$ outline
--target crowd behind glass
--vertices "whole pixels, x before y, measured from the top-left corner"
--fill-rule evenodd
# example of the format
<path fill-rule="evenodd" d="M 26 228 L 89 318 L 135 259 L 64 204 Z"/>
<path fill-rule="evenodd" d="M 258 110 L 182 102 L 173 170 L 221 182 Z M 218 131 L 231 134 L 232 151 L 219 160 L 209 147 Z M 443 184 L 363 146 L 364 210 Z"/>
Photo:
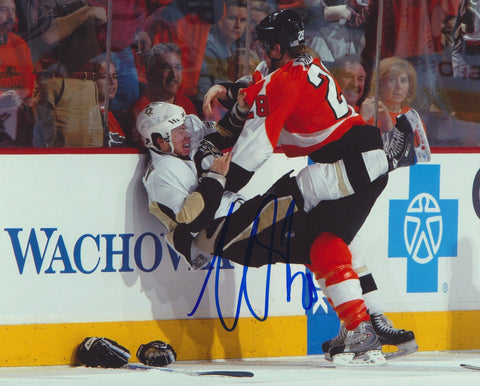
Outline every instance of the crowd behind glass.
<path fill-rule="evenodd" d="M 307 0 L 0 0 L 0 147 L 93 147 L 140 146 L 135 127 L 136 116 L 152 101 L 165 101 L 182 106 L 188 114 L 196 114 L 207 120 L 218 120 L 226 112 L 219 104 L 211 116 L 203 116 L 201 100 L 209 88 L 217 83 L 234 81 L 252 72 L 265 54 L 255 35 L 255 26 L 268 14 L 281 8 L 292 8 L 305 20 L 305 39 L 311 55 L 320 57 L 341 84 L 348 101 L 368 116 L 375 116 L 375 124 L 382 127 L 381 113 L 374 114 L 372 108 L 387 108 L 391 114 L 399 113 L 406 105 L 418 111 L 426 127 L 431 146 L 480 147 L 480 2 L 468 0 Z M 387 98 L 394 98 L 392 68 L 399 67 L 406 75 L 403 97 L 395 102 Z M 379 30 L 379 9 L 383 11 Z M 378 48 L 381 60 L 375 59 Z"/>

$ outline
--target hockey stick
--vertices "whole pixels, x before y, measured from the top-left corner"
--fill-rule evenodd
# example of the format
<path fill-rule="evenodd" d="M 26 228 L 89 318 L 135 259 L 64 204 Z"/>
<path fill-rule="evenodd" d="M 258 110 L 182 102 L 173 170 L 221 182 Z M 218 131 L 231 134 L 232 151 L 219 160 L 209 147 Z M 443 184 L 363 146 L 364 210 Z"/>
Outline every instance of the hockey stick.
<path fill-rule="evenodd" d="M 379 89 L 379 80 L 380 76 L 379 71 L 380 53 L 381 47 L 381 42 L 383 31 L 382 32 L 383 26 L 383 14 L 384 4 L 383 0 L 380 0 L 378 5 L 377 16 L 377 34 L 376 41 L 375 64 L 375 70 L 376 68 L 375 77 L 375 82 L 376 86 L 375 90 L 375 94 L 374 123 L 375 127 L 378 123 L 378 105 L 380 92 Z"/>
<path fill-rule="evenodd" d="M 460 364 L 461 367 L 472 370 L 480 371 L 480 366 L 478 366 L 467 364 Z"/>
<path fill-rule="evenodd" d="M 211 375 L 215 376 L 238 377 L 252 377 L 255 375 L 251 372 L 246 371 L 228 370 L 199 371 L 190 371 L 170 368 L 149 366 L 144 365 L 140 364 L 126 364 L 123 368 L 134 370 L 139 370 L 143 371 L 148 370 L 154 370 L 166 372 L 176 373 L 188 375 L 193 376 L 207 376 Z"/>

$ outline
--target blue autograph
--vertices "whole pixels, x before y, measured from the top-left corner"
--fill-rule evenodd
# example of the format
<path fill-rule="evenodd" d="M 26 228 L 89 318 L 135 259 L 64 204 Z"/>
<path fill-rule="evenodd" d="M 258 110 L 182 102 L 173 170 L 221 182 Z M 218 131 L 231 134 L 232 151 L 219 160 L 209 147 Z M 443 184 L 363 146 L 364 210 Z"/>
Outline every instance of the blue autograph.
<path fill-rule="evenodd" d="M 317 290 L 310 272 L 297 272 L 292 275 L 292 271 L 290 263 L 290 240 L 287 236 L 284 240 L 286 249 L 285 253 L 274 248 L 274 236 L 275 232 L 278 206 L 277 200 L 275 196 L 271 195 L 266 197 L 259 209 L 254 219 L 245 254 L 245 264 L 243 268 L 242 278 L 239 291 L 233 324 L 229 328 L 225 321 L 219 299 L 220 291 L 220 284 L 221 256 L 227 231 L 233 210 L 234 204 L 231 206 L 217 244 L 216 251 L 209 268 L 197 300 L 192 310 L 187 316 L 193 316 L 197 310 L 205 292 L 212 273 L 215 271 L 215 301 L 217 313 L 220 321 L 224 329 L 228 331 L 232 331 L 236 328 L 239 319 L 242 302 L 245 301 L 247 307 L 253 317 L 259 321 L 264 321 L 268 318 L 272 259 L 275 252 L 286 265 L 286 274 L 287 302 L 291 302 L 292 285 L 296 278 L 300 277 L 302 281 L 302 305 L 305 310 L 309 310 L 318 299 Z M 263 316 L 257 314 L 252 307 L 248 291 L 247 280 L 249 267 L 248 267 L 252 254 L 252 250 L 255 245 L 262 247 L 268 255 L 268 260 L 265 289 L 265 298 Z M 274 210 L 271 231 L 270 244 L 266 245 L 260 242 L 256 237 L 258 228 L 260 214 L 265 206 L 270 203 L 272 197 L 274 201 Z M 293 199 L 287 211 L 286 220 L 282 230 L 282 234 L 289 234 L 292 226 L 292 216 L 295 206 Z"/>

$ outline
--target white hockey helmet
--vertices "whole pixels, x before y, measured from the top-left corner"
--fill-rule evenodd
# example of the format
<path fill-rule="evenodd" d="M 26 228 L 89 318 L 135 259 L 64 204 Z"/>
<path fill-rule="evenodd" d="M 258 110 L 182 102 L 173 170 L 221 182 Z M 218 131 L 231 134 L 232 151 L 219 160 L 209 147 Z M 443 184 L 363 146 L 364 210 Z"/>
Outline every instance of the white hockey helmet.
<path fill-rule="evenodd" d="M 186 113 L 182 107 L 172 104 L 164 102 L 152 102 L 141 112 L 137 118 L 136 125 L 138 131 L 142 136 L 145 147 L 156 150 L 160 150 L 155 139 L 158 135 L 162 137 L 164 141 L 170 143 L 172 137 L 172 131 L 185 123 Z M 170 152 L 174 152 L 172 144 Z"/>

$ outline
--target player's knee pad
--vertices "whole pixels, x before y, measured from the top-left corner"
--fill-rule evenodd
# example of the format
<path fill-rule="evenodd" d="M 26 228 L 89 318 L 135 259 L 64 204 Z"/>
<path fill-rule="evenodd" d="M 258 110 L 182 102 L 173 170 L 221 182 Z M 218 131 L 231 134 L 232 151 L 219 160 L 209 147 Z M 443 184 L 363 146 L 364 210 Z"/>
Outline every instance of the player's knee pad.
<path fill-rule="evenodd" d="M 320 275 L 320 277 L 324 277 L 329 273 L 336 270 L 342 266 L 351 266 L 351 259 L 352 257 L 347 245 L 342 239 L 335 235 L 330 233 L 321 233 L 314 241 L 310 249 L 310 255 L 311 263 L 314 269 L 314 271 Z"/>

